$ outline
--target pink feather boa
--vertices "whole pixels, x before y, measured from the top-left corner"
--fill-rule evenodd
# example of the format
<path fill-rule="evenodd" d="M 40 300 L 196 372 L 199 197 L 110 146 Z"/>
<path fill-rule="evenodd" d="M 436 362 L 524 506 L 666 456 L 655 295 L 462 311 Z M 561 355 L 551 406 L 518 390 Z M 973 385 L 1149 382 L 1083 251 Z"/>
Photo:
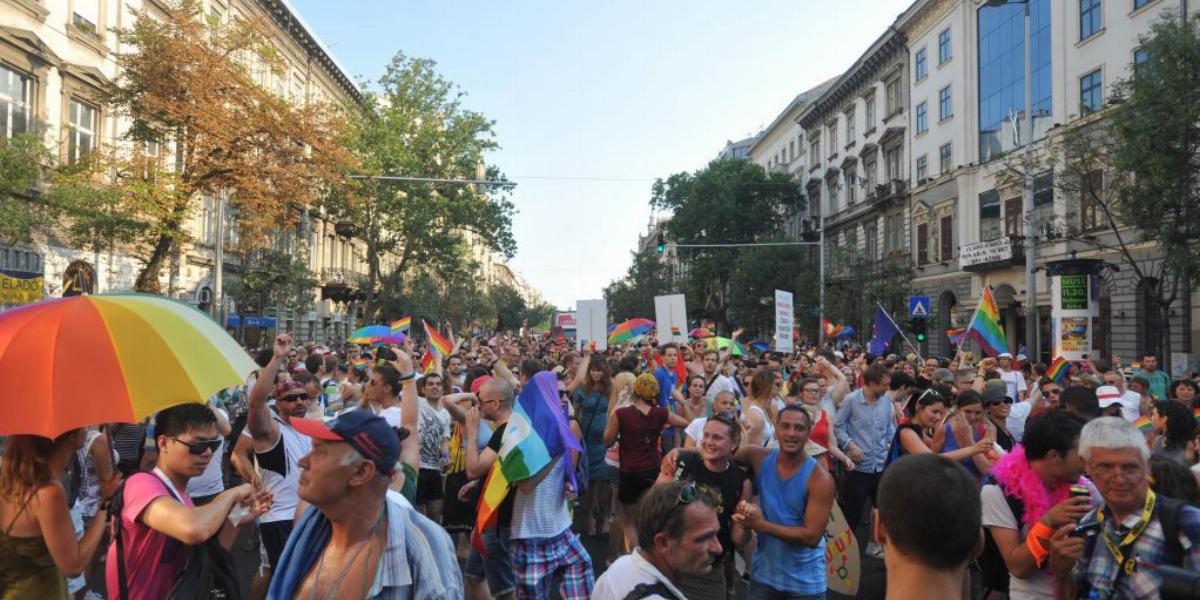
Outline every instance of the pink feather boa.
<path fill-rule="evenodd" d="M 1054 484 L 1049 490 L 1029 464 L 1023 446 L 1018 444 L 996 464 L 990 469 L 990 475 L 998 483 L 1005 494 L 1021 501 L 1024 507 L 1021 523 L 1030 528 L 1051 508 L 1068 497 L 1071 484 L 1067 483 Z M 1083 486 L 1082 478 L 1078 483 Z"/>

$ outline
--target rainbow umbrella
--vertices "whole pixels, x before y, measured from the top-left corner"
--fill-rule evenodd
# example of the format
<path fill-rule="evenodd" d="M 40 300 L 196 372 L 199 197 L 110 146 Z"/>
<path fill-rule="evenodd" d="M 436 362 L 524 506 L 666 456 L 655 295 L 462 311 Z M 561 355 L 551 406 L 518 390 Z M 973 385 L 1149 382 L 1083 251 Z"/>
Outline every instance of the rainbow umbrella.
<path fill-rule="evenodd" d="M 347 341 L 354 344 L 374 345 L 385 344 L 402 344 L 407 339 L 405 334 L 399 332 L 386 325 L 371 325 L 358 329 L 349 336 Z"/>
<path fill-rule="evenodd" d="M 609 330 L 608 344 L 616 344 L 623 343 L 650 332 L 655 326 L 655 322 L 642 318 L 633 318 L 625 321 Z"/>
<path fill-rule="evenodd" d="M 0 313 L 0 380 L 21 384 L 4 386 L 0 394 L 0 434 L 31 434 L 53 437 L 77 427 L 110 422 L 136 422 L 162 409 L 188 402 L 202 403 L 222 389 L 242 384 L 256 366 L 246 352 L 212 319 L 192 307 L 169 298 L 140 294 L 103 294 L 50 300 Z"/>
<path fill-rule="evenodd" d="M 755 341 L 750 344 L 750 348 L 762 353 L 768 352 L 770 350 L 770 346 L 767 342 L 763 341 Z"/>
<path fill-rule="evenodd" d="M 719 337 L 711 337 L 706 340 L 709 349 L 721 350 L 727 348 L 733 343 L 733 347 L 731 353 L 734 356 L 741 356 L 749 353 L 747 350 L 741 343 L 734 343 L 729 338 Z"/>
<path fill-rule="evenodd" d="M 690 331 L 688 335 L 695 339 L 713 338 L 716 335 L 710 330 L 706 328 L 697 328 Z"/>

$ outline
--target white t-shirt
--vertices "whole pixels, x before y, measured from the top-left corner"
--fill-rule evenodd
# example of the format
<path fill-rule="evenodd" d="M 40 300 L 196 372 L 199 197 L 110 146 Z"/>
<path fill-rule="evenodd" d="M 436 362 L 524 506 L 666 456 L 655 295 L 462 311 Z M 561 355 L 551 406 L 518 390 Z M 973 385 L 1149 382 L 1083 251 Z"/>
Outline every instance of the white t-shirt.
<path fill-rule="evenodd" d="M 1027 527 L 1018 523 L 1007 503 L 1000 486 L 994 485 L 984 485 L 981 492 L 982 514 L 982 523 L 984 527 L 998 527 L 1018 531 L 1023 540 Z M 1048 570 L 1040 569 L 1029 578 L 1023 579 L 1010 575 L 1009 592 L 1009 600 L 1054 600 L 1054 578 Z"/>
<path fill-rule="evenodd" d="M 1008 371 L 1000 369 L 999 372 L 1001 379 L 1005 383 L 1008 396 L 1015 401 L 1021 400 L 1020 393 L 1027 389 L 1027 385 L 1025 381 L 1024 374 L 1020 371 Z"/>
<path fill-rule="evenodd" d="M 222 470 L 223 454 L 225 442 L 223 436 L 220 445 L 201 475 L 189 479 L 186 488 L 186 494 L 193 498 L 208 496 L 220 493 L 225 490 Z M 224 409 L 214 408 L 219 412 L 228 420 L 228 414 Z"/>
<path fill-rule="evenodd" d="M 434 407 L 425 398 L 418 398 L 419 414 L 418 434 L 420 445 L 420 469 L 439 470 L 443 467 L 443 443 L 449 439 L 451 416 L 447 409 L 440 406 Z"/>
<path fill-rule="evenodd" d="M 399 404 L 377 411 L 372 406 L 372 411 L 378 416 L 384 419 L 388 424 L 394 428 L 401 427 L 401 408 Z"/>
<path fill-rule="evenodd" d="M 1031 414 L 1032 404 L 1028 401 L 1017 401 L 1012 404 L 1009 416 L 1006 419 L 1006 426 L 1013 436 L 1015 441 L 1019 443 L 1023 438 L 1023 432 L 1027 418 Z"/>
<path fill-rule="evenodd" d="M 690 438 L 698 445 L 702 438 L 703 430 L 707 421 L 707 417 L 702 417 L 694 420 L 685 428 L 685 434 Z"/>
<path fill-rule="evenodd" d="M 596 581 L 593 591 L 592 600 L 623 600 L 638 584 L 653 584 L 661 581 L 673 596 L 664 596 L 657 594 L 647 596 L 648 600 L 686 600 L 686 596 L 665 576 L 646 560 L 642 557 L 640 547 L 631 553 L 623 556 L 613 562 Z"/>
<path fill-rule="evenodd" d="M 709 386 L 707 380 L 709 376 L 705 375 L 706 381 L 706 385 L 708 385 L 705 396 L 710 405 L 718 394 L 722 392 L 731 392 L 736 398 L 739 394 L 739 391 L 732 379 L 723 375 L 717 374 L 715 379 Z"/>

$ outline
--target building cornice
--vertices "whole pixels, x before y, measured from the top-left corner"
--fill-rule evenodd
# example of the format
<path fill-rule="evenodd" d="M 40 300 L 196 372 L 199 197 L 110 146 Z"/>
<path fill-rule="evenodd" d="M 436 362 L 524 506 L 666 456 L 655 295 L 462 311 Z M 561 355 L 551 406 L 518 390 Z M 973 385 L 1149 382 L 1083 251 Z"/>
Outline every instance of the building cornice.
<path fill-rule="evenodd" d="M 830 113 L 838 110 L 847 99 L 857 96 L 859 89 L 889 67 L 892 59 L 897 55 L 906 51 L 904 34 L 892 26 L 888 28 L 824 94 L 814 102 L 809 107 L 797 120 L 803 128 L 809 129 L 824 123 Z"/>
<path fill-rule="evenodd" d="M 355 103 L 361 105 L 364 101 L 362 93 L 346 72 L 303 20 L 299 13 L 285 0 L 256 0 L 259 6 L 267 12 L 281 29 L 285 31 L 305 52 L 308 56 L 322 66 Z"/>

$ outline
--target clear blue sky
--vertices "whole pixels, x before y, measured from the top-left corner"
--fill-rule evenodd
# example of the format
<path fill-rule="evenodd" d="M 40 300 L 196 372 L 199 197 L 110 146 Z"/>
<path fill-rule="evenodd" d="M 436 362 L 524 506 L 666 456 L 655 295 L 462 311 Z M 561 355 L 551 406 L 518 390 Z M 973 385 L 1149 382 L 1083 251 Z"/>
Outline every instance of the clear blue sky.
<path fill-rule="evenodd" d="M 729 139 L 740 139 L 769 124 L 796 94 L 844 71 L 912 0 L 795 0 L 737 2 L 698 0 L 575 0 L 502 2 L 475 0 L 290 0 L 352 76 L 376 80 L 395 52 L 436 59 L 441 73 L 469 93 L 465 105 L 494 119 L 501 149 L 487 159 L 516 180 L 514 232 L 519 248 L 512 265 L 553 303 L 565 309 L 577 300 L 602 297 L 603 287 L 626 271 L 639 233 L 644 233 L 650 216 L 649 193 L 653 178 L 702 168 Z M 634 179 L 624 182 L 529 179 L 525 177 Z"/>

